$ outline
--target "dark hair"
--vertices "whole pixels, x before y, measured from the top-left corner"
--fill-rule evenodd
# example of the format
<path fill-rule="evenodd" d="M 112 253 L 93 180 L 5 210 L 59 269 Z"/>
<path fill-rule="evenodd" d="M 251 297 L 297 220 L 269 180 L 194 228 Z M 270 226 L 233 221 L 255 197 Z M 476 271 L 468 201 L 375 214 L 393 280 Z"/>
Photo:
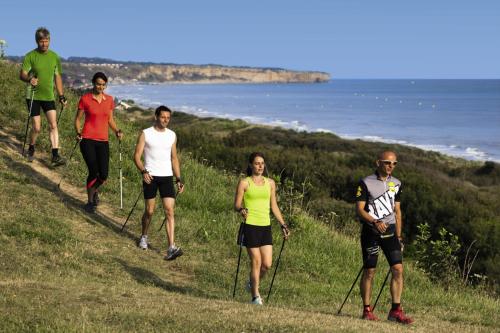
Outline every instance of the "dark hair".
<path fill-rule="evenodd" d="M 36 42 L 44 38 L 50 39 L 50 33 L 48 29 L 44 27 L 40 27 L 36 30 L 35 34 L 35 38 Z"/>
<path fill-rule="evenodd" d="M 159 117 L 161 112 L 167 112 L 172 113 L 171 109 L 170 109 L 166 106 L 162 105 L 158 107 L 157 107 L 155 111 L 155 117 Z"/>
<path fill-rule="evenodd" d="M 259 152 L 252 152 L 249 157 L 248 162 L 247 171 L 246 169 L 247 176 L 251 176 L 252 174 L 252 165 L 255 159 L 255 158 L 260 157 L 264 159 L 265 160 L 263 153 Z M 267 169 L 265 166 L 264 172 L 268 173 L 267 172 Z"/>
<path fill-rule="evenodd" d="M 108 81 L 108 79 L 106 75 L 102 72 L 96 72 L 93 77 L 92 79 L 92 83 L 95 84 L 97 80 L 98 79 L 100 78 L 101 79 L 105 82 L 107 83 Z"/>

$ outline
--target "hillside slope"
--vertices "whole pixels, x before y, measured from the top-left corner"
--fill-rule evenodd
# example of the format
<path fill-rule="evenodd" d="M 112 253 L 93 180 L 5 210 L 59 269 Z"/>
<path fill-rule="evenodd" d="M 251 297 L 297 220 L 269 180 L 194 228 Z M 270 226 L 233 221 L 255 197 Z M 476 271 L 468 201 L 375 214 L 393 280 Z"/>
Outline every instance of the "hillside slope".
<path fill-rule="evenodd" d="M 270 302 L 260 309 L 247 304 L 249 297 L 243 289 L 248 271 L 248 260 L 244 257 L 236 301 L 230 299 L 238 250 L 235 240 L 239 219 L 231 209 L 234 190 L 237 180 L 234 174 L 195 162 L 186 150 L 180 155 L 187 192 L 179 197 L 177 213 L 177 241 L 186 254 L 174 262 L 166 262 L 161 258 L 166 246 L 164 231 L 157 231 L 161 221 L 161 210 L 157 209 L 151 232 L 152 251 L 141 251 L 136 247 L 142 203 L 138 205 L 124 233 L 119 232 L 120 226 L 140 191 L 139 177 L 132 164 L 131 156 L 138 125 L 118 116 L 119 126 L 126 132 L 126 138 L 123 144 L 125 210 L 118 209 L 118 148 L 115 140 L 111 140 L 111 160 L 110 179 L 101 192 L 103 205 L 97 215 L 87 215 L 82 211 L 85 168 L 78 150 L 67 167 L 53 170 L 46 166 L 46 131 L 41 137 L 40 153 L 33 164 L 26 163 L 19 153 L 25 112 L 21 95 L 16 99 L 15 81 L 6 82 L 3 75 L 0 82 L 10 98 L 0 97 L 0 118 L 2 125 L 0 136 L 0 185 L 0 239 L 3 245 L 0 254 L 0 332 L 57 331 L 61 332 L 84 331 L 274 331 L 400 331 L 402 326 L 385 322 L 372 323 L 359 320 L 361 305 L 356 289 L 339 317 L 336 312 L 359 269 L 360 261 L 357 240 L 338 233 L 304 215 L 295 220 L 292 238 L 286 245 Z M 448 292 L 432 284 L 424 275 L 409 264 L 404 299 L 405 310 L 417 320 L 412 330 L 425 332 L 438 330 L 447 332 L 494 331 L 499 329 L 498 300 L 483 296 L 474 291 L 451 286 Z M 73 146 L 71 120 L 76 100 L 70 93 L 70 104 L 62 119 L 63 153 L 68 156 Z M 376 312 L 383 318 L 390 301 L 386 288 Z M 378 290 L 387 265 L 382 261 L 374 290 Z M 65 175 L 60 192 L 56 188 L 60 171 Z M 263 283 L 262 290 L 266 292 L 270 281 L 269 276 Z M 275 230 L 275 244 L 280 246 L 279 232 Z"/>
<path fill-rule="evenodd" d="M 39 329 L 51 331 L 125 331 L 174 329 L 178 331 L 330 331 L 334 328 L 347 331 L 367 329 L 378 331 L 398 331 L 399 325 L 384 323 L 369 323 L 358 319 L 360 304 L 355 292 L 344 309 L 344 316 L 335 316 L 336 311 L 358 268 L 359 260 L 356 241 L 331 232 L 325 227 L 307 218 L 300 219 L 286 248 L 272 298 L 265 308 L 256 308 L 246 304 L 248 297 L 243 290 L 247 268 L 245 259 L 236 303 L 230 300 L 237 250 L 234 239 L 238 222 L 230 208 L 234 177 L 222 175 L 183 156 L 187 193 L 178 201 L 178 241 L 187 254 L 172 263 L 161 260 L 165 245 L 163 233 L 156 231 L 161 219 L 157 218 L 151 232 L 153 250 L 141 251 L 135 245 L 139 231 L 140 204 L 124 234 L 119 231 L 122 220 L 112 212 L 117 209 L 105 204 L 97 215 L 87 215 L 82 211 L 84 192 L 63 181 L 62 191 L 55 190 L 59 177 L 39 160 L 32 165 L 26 164 L 12 148 L 20 146 L 1 132 L 1 161 L 6 167 L 0 174 L 0 184 L 4 190 L 0 195 L 1 237 L 4 248 L 0 255 L 1 274 L 0 328 L 4 331 L 31 331 Z M 498 328 L 498 302 L 469 292 L 445 292 L 434 286 L 417 271 L 412 269 L 407 273 L 406 308 L 417 320 L 415 327 L 419 332 L 439 328 L 444 331 L 471 331 Z M 379 306 L 380 316 L 388 307 L 387 289 Z M 129 194 L 126 207 L 132 206 L 133 198 Z M 104 191 L 104 201 L 109 203 L 109 198 Z M 268 278 L 262 289 L 268 289 Z"/>

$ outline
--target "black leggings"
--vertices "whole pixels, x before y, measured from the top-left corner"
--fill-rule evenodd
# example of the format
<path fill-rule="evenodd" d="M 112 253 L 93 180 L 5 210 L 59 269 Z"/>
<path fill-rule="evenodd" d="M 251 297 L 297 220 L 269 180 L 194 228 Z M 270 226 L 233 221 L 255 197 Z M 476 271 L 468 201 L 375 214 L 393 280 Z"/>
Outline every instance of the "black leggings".
<path fill-rule="evenodd" d="M 109 162 L 109 145 L 107 141 L 98 141 L 90 139 L 82 139 L 80 143 L 80 149 L 83 157 L 88 167 L 87 188 L 93 187 L 97 188 L 105 182 L 108 176 Z"/>

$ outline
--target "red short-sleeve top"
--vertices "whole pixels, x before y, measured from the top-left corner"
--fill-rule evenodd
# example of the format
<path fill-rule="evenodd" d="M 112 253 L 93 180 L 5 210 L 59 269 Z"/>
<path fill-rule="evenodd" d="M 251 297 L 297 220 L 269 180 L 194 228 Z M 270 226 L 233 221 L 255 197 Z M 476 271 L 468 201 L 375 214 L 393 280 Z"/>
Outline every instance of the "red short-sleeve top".
<path fill-rule="evenodd" d="M 83 110 L 85 115 L 85 120 L 82 132 L 82 138 L 90 139 L 100 141 L 108 141 L 108 137 L 109 119 L 111 118 L 114 107 L 114 101 L 112 96 L 104 94 L 100 103 L 94 96 L 92 93 L 85 93 L 80 99 L 78 107 L 79 110 Z"/>

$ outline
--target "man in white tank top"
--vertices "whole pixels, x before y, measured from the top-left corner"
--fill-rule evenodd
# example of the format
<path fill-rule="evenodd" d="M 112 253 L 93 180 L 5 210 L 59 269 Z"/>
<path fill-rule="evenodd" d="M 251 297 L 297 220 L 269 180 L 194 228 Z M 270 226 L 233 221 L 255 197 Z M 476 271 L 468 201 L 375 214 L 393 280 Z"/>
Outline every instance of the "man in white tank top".
<path fill-rule="evenodd" d="M 167 221 L 166 225 L 167 239 L 169 245 L 165 259 L 172 260 L 183 254 L 182 248 L 175 246 L 174 235 L 175 224 L 174 213 L 175 200 L 176 194 L 174 189 L 173 180 L 174 176 L 177 189 L 177 193 L 182 193 L 184 189 L 180 174 L 180 163 L 177 155 L 176 144 L 177 140 L 176 135 L 173 131 L 167 128 L 170 120 L 172 111 L 167 107 L 162 105 L 155 110 L 155 122 L 153 126 L 142 131 L 137 142 L 134 155 L 134 161 L 136 166 L 143 176 L 143 188 L 145 203 L 145 210 L 142 219 L 142 235 L 139 243 L 139 247 L 145 250 L 148 246 L 147 236 L 149 227 L 155 208 L 155 200 L 158 189 L 159 190 Z M 141 159 L 144 154 L 144 165 Z"/>

